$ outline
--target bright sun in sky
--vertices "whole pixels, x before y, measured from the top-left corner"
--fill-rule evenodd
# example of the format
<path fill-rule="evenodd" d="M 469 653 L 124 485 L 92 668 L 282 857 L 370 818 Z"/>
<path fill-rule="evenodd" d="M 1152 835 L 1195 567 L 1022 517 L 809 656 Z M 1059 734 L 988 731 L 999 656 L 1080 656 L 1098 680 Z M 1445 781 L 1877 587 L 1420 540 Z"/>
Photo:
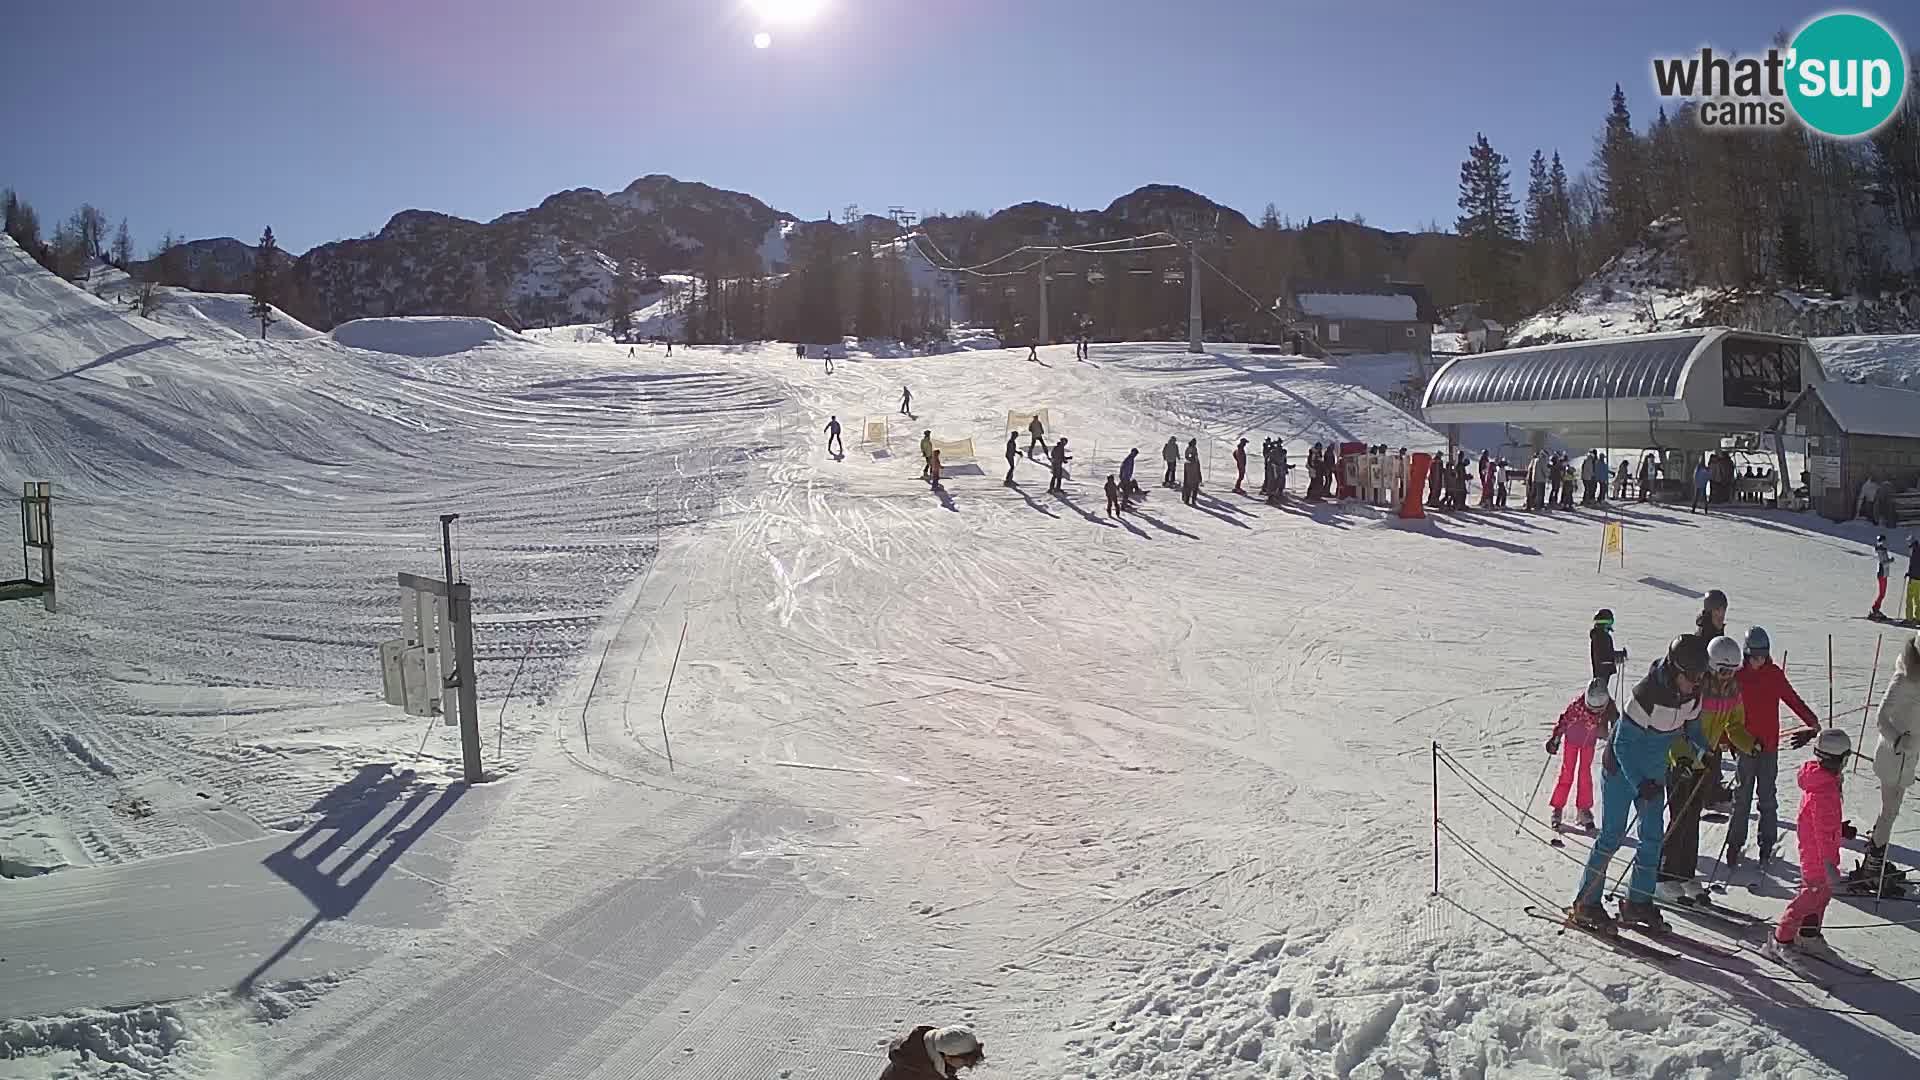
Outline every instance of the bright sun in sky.
<path fill-rule="evenodd" d="M 766 49 L 770 47 L 772 43 L 772 38 L 771 34 L 765 31 L 760 31 L 753 36 L 752 43 L 756 49 Z"/>
<path fill-rule="evenodd" d="M 798 24 L 811 20 L 824 5 L 824 0 L 749 0 L 749 5 L 764 19 L 771 23 L 784 24 Z"/>

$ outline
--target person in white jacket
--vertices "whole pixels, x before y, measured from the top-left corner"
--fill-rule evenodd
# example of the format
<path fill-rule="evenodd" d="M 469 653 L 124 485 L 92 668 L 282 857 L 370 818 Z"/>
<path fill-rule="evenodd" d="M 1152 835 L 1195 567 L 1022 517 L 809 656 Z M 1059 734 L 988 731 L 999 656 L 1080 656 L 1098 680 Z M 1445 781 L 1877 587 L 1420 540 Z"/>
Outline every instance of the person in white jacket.
<path fill-rule="evenodd" d="M 1879 885 L 1891 831 L 1908 788 L 1913 784 L 1920 761 L 1920 676 L 1920 632 L 1907 640 L 1895 664 L 1894 674 L 1877 714 L 1878 743 L 1873 764 L 1880 784 L 1882 808 L 1872 830 L 1867 854 L 1855 875 L 1856 879 Z"/>

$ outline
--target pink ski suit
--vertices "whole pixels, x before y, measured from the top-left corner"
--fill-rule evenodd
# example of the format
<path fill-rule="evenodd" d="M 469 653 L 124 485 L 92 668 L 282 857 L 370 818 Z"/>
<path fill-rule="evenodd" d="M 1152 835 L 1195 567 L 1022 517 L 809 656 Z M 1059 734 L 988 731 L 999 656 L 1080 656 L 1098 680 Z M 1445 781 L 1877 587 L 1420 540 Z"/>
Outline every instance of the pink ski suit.
<path fill-rule="evenodd" d="M 1605 736 L 1612 707 L 1610 703 L 1605 713 L 1598 713 L 1587 706 L 1583 692 L 1574 698 L 1561 715 L 1554 727 L 1550 739 L 1563 741 L 1562 768 L 1551 795 L 1550 804 L 1554 809 L 1564 809 L 1569 791 L 1577 779 L 1576 807 L 1581 810 L 1591 810 L 1593 802 L 1591 765 L 1597 743 Z"/>
<path fill-rule="evenodd" d="M 1838 870 L 1841 847 L 1842 806 L 1840 777 L 1814 760 L 1803 763 L 1798 773 L 1798 783 L 1803 793 L 1796 824 L 1802 879 L 1800 889 L 1781 916 L 1775 934 L 1776 941 L 1791 942 L 1804 926 L 1818 928 L 1832 895 L 1829 872 Z"/>

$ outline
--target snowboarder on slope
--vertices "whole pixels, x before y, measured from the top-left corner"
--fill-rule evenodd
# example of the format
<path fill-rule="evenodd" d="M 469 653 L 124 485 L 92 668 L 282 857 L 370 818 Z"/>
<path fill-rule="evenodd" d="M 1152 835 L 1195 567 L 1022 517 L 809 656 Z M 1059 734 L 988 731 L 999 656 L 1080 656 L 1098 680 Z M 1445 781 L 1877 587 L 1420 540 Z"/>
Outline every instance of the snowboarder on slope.
<path fill-rule="evenodd" d="M 1062 482 L 1066 473 L 1065 464 L 1072 459 L 1067 450 L 1067 439 L 1063 436 L 1056 440 L 1051 452 L 1051 473 L 1048 492 L 1062 492 Z"/>
<path fill-rule="evenodd" d="M 953 1080 L 961 1069 L 971 1069 L 984 1062 L 984 1046 L 970 1030 L 962 1026 L 937 1027 L 922 1025 L 892 1041 L 889 1047 L 888 1063 L 878 1080 Z"/>
<path fill-rule="evenodd" d="M 1176 436 L 1170 436 L 1162 451 L 1162 455 L 1166 465 L 1165 477 L 1162 486 L 1170 488 L 1174 487 L 1176 483 L 1176 470 L 1179 459 L 1179 446 Z"/>
<path fill-rule="evenodd" d="M 830 454 L 844 455 L 841 431 L 841 426 L 837 420 L 837 416 L 830 416 L 829 424 L 824 429 L 828 435 L 827 446 Z"/>
<path fill-rule="evenodd" d="M 1920 760 L 1920 682 L 1920 632 L 1908 638 L 1896 662 L 1893 679 L 1878 711 L 1876 722 L 1878 741 L 1873 762 L 1879 782 L 1882 806 L 1873 828 L 1867 853 L 1854 876 L 1877 888 L 1886 862 L 1886 847 L 1906 792 L 1915 780 L 1916 767 Z"/>
<path fill-rule="evenodd" d="M 1564 809 L 1570 789 L 1577 783 L 1575 798 L 1579 827 L 1588 831 L 1596 827 L 1592 813 L 1593 797 L 1591 767 L 1596 745 L 1605 739 L 1617 713 L 1612 704 L 1606 680 L 1596 678 L 1566 706 L 1553 728 L 1546 746 L 1549 756 L 1564 751 L 1560 773 L 1550 796 L 1551 826 L 1557 833 L 1562 827 Z"/>
<path fill-rule="evenodd" d="M 923 437 L 920 443 L 920 450 L 923 455 L 923 479 L 927 479 L 931 471 L 931 466 L 934 450 L 932 442 L 930 429 L 923 431 Z"/>
<path fill-rule="evenodd" d="M 1887 546 L 1884 534 L 1875 536 L 1874 555 L 1876 567 L 1877 587 L 1876 597 L 1870 611 L 1870 618 L 1883 618 L 1882 605 L 1886 592 L 1891 566 L 1894 560 Z"/>
<path fill-rule="evenodd" d="M 1618 671 L 1618 665 L 1626 659 L 1626 650 L 1616 650 L 1612 634 L 1615 618 L 1610 608 L 1601 608 L 1596 612 L 1590 632 L 1590 657 L 1592 677 L 1610 682 Z"/>
<path fill-rule="evenodd" d="M 1236 467 L 1236 480 L 1232 490 L 1238 494 L 1245 494 L 1243 486 L 1246 471 L 1247 457 L 1246 448 L 1248 440 L 1242 436 L 1232 454 Z M 1271 449 L 1269 444 L 1268 449 L 1267 465 L 1269 478 L 1271 473 Z"/>
<path fill-rule="evenodd" d="M 1568 924 L 1607 933 L 1614 932 L 1615 923 L 1601 903 L 1610 861 L 1622 843 L 1630 810 L 1638 815 L 1638 839 L 1627 898 L 1620 904 L 1620 919 L 1632 925 L 1655 930 L 1666 927 L 1653 900 L 1663 836 L 1667 755 L 1673 741 L 1682 736 L 1701 754 L 1707 749 L 1699 720 L 1699 685 L 1708 666 L 1706 642 L 1690 634 L 1673 639 L 1665 657 L 1654 662 L 1627 698 L 1602 758 L 1602 822 L 1578 890 L 1567 913 Z"/>
<path fill-rule="evenodd" d="M 1742 864 L 1749 815 L 1757 787 L 1759 799 L 1758 851 L 1762 866 L 1771 858 L 1778 832 L 1777 801 L 1777 769 L 1781 737 L 1780 705 L 1784 701 L 1805 726 L 1791 737 L 1795 748 L 1802 748 L 1821 730 L 1816 716 L 1790 684 L 1783 670 L 1770 660 L 1770 637 L 1764 628 L 1756 626 L 1747 631 L 1744 642 L 1744 665 L 1736 676 L 1741 689 L 1745 723 L 1756 744 L 1753 750 L 1739 755 L 1736 762 L 1736 788 L 1727 831 L 1726 863 L 1730 871 Z"/>
<path fill-rule="evenodd" d="M 1802 796 L 1796 824 L 1802 877 L 1800 888 L 1785 910 L 1762 952 L 1778 961 L 1789 964 L 1794 949 L 1826 952 L 1821 923 L 1833 891 L 1830 875 L 1838 875 L 1842 835 L 1842 772 L 1852 752 L 1851 739 L 1840 728 L 1827 728 L 1815 739 L 1815 759 L 1802 764 L 1797 777 Z"/>
<path fill-rule="evenodd" d="M 1709 670 L 1702 685 L 1700 721 L 1708 752 L 1701 756 L 1678 742 L 1670 752 L 1667 779 L 1668 824 L 1663 840 L 1662 863 L 1656 894 L 1662 900 L 1684 904 L 1706 900 L 1707 890 L 1695 878 L 1699 852 L 1700 813 L 1718 784 L 1720 748 L 1726 743 L 1742 754 L 1753 752 L 1758 744 L 1746 729 L 1743 702 L 1735 675 L 1744 662 L 1741 644 L 1723 634 L 1708 641 Z"/>
<path fill-rule="evenodd" d="M 1014 483 L 1014 477 L 1015 461 L 1018 450 L 1017 446 L 1019 435 L 1018 431 L 1010 431 L 1005 450 L 1005 455 L 1008 465 L 1007 477 L 1003 480 L 1003 485 L 1011 487 Z"/>

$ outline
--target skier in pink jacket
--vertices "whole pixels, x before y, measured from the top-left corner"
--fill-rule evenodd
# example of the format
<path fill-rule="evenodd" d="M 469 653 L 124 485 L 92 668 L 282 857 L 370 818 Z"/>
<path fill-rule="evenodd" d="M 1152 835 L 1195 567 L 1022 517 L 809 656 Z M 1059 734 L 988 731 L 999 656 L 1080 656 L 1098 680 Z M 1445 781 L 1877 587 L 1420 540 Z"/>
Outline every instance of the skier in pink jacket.
<path fill-rule="evenodd" d="M 1790 963 L 1793 951 L 1827 952 L 1827 946 L 1821 931 L 1824 912 L 1833 894 L 1832 878 L 1838 875 L 1842 836 L 1842 771 L 1852 752 L 1850 737 L 1840 728 L 1827 728 L 1814 740 L 1815 759 L 1802 764 L 1797 777 L 1803 795 L 1796 822 L 1802 883 L 1762 951 L 1776 960 Z"/>
<path fill-rule="evenodd" d="M 1617 713 L 1612 705 L 1606 679 L 1594 678 L 1581 696 L 1570 702 L 1555 725 L 1546 746 L 1549 755 L 1563 751 L 1561 770 L 1550 798 L 1552 828 L 1558 832 L 1562 826 L 1564 809 L 1569 792 L 1577 780 L 1576 804 L 1579 828 L 1591 831 L 1595 826 L 1593 815 L 1592 764 L 1596 745 L 1605 738 Z"/>

